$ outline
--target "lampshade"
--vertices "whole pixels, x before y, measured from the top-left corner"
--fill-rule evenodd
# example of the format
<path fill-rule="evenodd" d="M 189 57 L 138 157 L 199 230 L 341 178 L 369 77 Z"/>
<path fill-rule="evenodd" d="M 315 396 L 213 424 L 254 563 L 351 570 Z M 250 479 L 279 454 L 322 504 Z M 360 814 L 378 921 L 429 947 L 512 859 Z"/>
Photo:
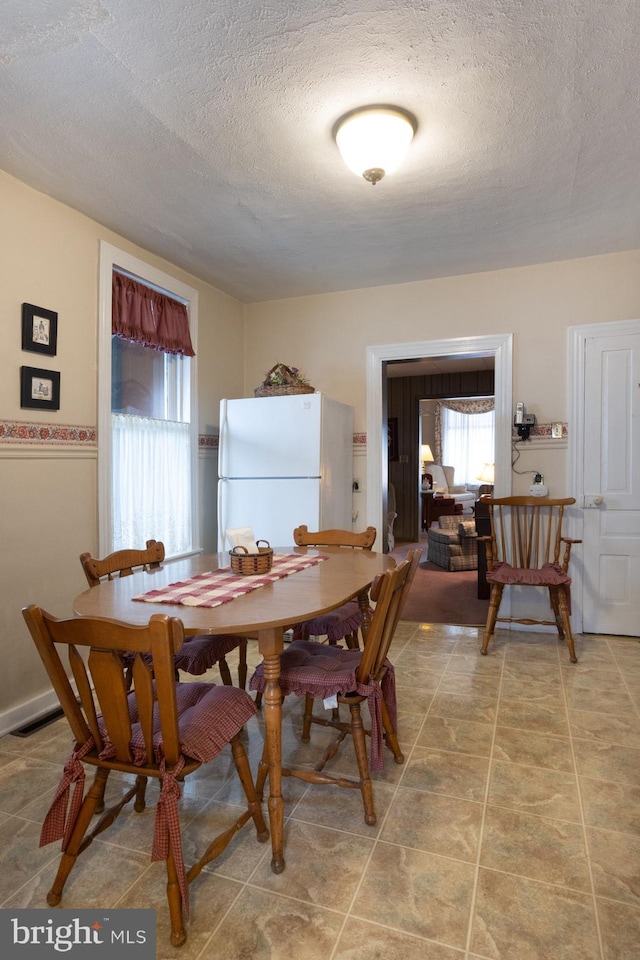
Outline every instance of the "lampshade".
<path fill-rule="evenodd" d="M 420 456 L 423 463 L 429 462 L 433 462 L 434 458 L 430 446 L 427 444 L 421 446 L 421 451 Z"/>
<path fill-rule="evenodd" d="M 334 129 L 336 142 L 344 161 L 348 168 L 374 185 L 388 173 L 394 171 L 400 164 L 406 154 L 417 127 L 417 122 L 414 116 L 400 108 L 381 106 L 369 106 L 349 112 L 338 121 Z"/>
<path fill-rule="evenodd" d="M 495 480 L 495 472 L 494 463 L 485 463 L 482 469 L 476 479 L 483 483 L 494 484 Z"/>

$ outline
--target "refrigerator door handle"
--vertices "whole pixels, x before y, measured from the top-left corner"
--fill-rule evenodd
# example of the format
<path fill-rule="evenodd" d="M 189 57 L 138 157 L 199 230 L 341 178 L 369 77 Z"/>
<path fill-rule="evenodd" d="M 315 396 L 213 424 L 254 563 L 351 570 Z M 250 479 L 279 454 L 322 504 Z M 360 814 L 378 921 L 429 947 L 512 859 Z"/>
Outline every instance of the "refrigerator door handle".
<path fill-rule="evenodd" d="M 217 492 L 218 508 L 217 512 L 218 522 L 218 552 L 223 552 L 225 548 L 226 530 L 226 521 L 224 515 L 224 498 L 223 489 L 226 481 L 222 478 L 219 478 L 217 488 Z"/>
<path fill-rule="evenodd" d="M 227 475 L 226 466 L 226 436 L 228 431 L 227 416 L 227 400 L 223 398 L 220 402 L 220 422 L 219 433 L 218 456 L 218 477 L 224 477 Z"/>

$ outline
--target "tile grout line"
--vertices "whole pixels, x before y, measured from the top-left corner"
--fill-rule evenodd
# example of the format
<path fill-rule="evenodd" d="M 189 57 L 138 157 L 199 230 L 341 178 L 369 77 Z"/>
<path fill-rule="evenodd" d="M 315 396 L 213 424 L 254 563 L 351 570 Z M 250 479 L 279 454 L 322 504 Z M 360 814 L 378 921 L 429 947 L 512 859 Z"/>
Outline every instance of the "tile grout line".
<path fill-rule="evenodd" d="M 492 775 L 493 761 L 498 722 L 500 702 L 504 677 L 508 638 L 506 638 L 505 647 L 503 652 L 498 691 L 489 758 L 489 762 L 478 841 L 475 865 L 473 886 L 469 913 L 469 917 L 465 947 L 465 957 L 470 958 L 475 914 L 477 901 L 482 849 L 489 797 L 490 786 Z"/>
<path fill-rule="evenodd" d="M 560 676 L 564 706 L 567 722 L 569 745 L 573 764 L 581 826 L 591 893 L 591 896 L 598 947 L 600 955 L 600 960 L 606 960 L 603 945 L 598 912 L 594 878 L 588 841 L 586 821 L 577 762 L 574 747 L 574 738 L 570 718 L 568 693 L 561 661 L 560 666 Z M 580 664 L 571 664 L 572 668 Z"/>

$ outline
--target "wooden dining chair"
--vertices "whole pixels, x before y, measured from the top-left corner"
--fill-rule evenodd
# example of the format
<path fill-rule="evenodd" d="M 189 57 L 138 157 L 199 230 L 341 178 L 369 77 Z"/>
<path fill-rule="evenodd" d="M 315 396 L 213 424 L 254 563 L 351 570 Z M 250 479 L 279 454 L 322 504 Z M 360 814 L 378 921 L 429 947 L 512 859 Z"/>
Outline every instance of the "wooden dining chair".
<path fill-rule="evenodd" d="M 345 639 L 348 649 L 359 649 L 359 631 L 365 632 L 372 614 L 370 605 L 367 612 L 367 624 L 363 624 L 361 607 L 357 600 L 350 600 L 339 607 L 320 616 L 292 625 L 292 641 L 317 639 L 326 636 L 329 645 L 337 645 L 339 641 Z M 293 530 L 294 542 L 299 546 L 334 546 L 350 549 L 361 549 L 371 551 L 376 538 L 376 528 L 370 527 L 360 533 L 339 529 L 332 529 L 309 533 L 307 525 L 301 525 Z M 259 708 L 262 702 L 262 693 L 258 691 L 254 700 Z"/>
<path fill-rule="evenodd" d="M 333 645 L 344 639 L 349 649 L 359 649 L 359 632 L 363 626 L 361 609 L 357 600 L 350 600 L 335 610 L 293 626 L 293 640 L 306 640 L 311 638 L 326 636 L 329 644 Z M 338 529 L 310 532 L 305 524 L 293 530 L 295 545 L 317 547 L 330 546 L 371 551 L 376 538 L 376 529 L 370 526 L 365 531 L 358 533 Z M 367 616 L 371 617 L 371 609 Z"/>
<path fill-rule="evenodd" d="M 187 631 L 185 643 L 175 658 L 176 669 L 198 677 L 217 664 L 223 684 L 232 685 L 232 678 L 225 656 L 238 648 L 238 684 L 242 689 L 246 689 L 247 669 L 247 638 L 227 634 L 191 634 Z M 160 566 L 166 555 L 163 542 L 148 539 L 145 550 L 127 549 L 119 550 L 102 559 L 93 558 L 89 553 L 81 553 L 80 560 L 89 586 L 94 587 L 103 581 L 131 575 L 136 569 L 151 570 Z M 130 664 L 124 659 L 130 680 Z"/>
<path fill-rule="evenodd" d="M 327 762 L 336 754 L 340 744 L 349 732 L 349 725 L 340 721 L 340 710 L 338 704 L 332 708 L 331 720 L 313 714 L 314 697 L 307 695 L 303 720 L 302 741 L 307 743 L 310 739 L 311 722 L 326 726 L 332 726 L 342 731 L 335 742 L 328 747 L 324 757 L 320 764 L 316 765 L 317 770 L 322 769 Z M 415 548 L 407 553 L 405 558 L 410 564 L 409 571 L 403 587 L 403 591 L 395 611 L 395 623 L 388 624 L 393 636 L 395 631 L 414 579 L 421 558 L 423 553 L 422 548 Z M 380 586 L 378 577 L 370 589 L 370 599 L 376 603 Z M 325 647 L 326 655 L 331 656 L 333 652 L 342 649 L 337 647 Z M 383 686 L 383 700 L 381 705 L 382 711 L 387 709 L 384 699 L 387 689 Z M 402 757 L 398 748 L 397 762 L 402 762 Z M 306 641 L 296 641 L 296 643 L 303 643 Z M 357 653 L 354 661 L 357 662 Z"/>
<path fill-rule="evenodd" d="M 144 627 L 101 618 L 56 619 L 35 605 L 23 609 L 22 613 L 76 741 L 41 831 L 40 846 L 62 839 L 62 856 L 46 901 L 51 907 L 60 904 L 65 884 L 80 854 L 113 823 L 131 799 L 137 812 L 144 809 L 147 777 L 158 779 L 161 794 L 156 807 L 152 860 L 166 860 L 167 892 L 172 944 L 177 947 L 186 941 L 185 920 L 189 918 L 189 886 L 205 865 L 222 853 L 235 833 L 252 818 L 258 841 L 265 842 L 268 833 L 240 735 L 244 726 L 257 710 L 249 694 L 236 687 L 201 682 L 175 683 L 174 660 L 185 639 L 181 620 L 155 614 Z M 246 800 L 234 824 L 211 841 L 200 858 L 187 870 L 184 863 L 178 816 L 181 782 L 229 744 Z M 134 785 L 123 784 L 124 794 L 93 823 L 112 769 L 136 777 Z M 127 690 L 122 657 L 133 651 L 133 687 Z M 85 764 L 96 768 L 92 784 L 85 793 Z M 67 807 L 71 785 L 74 789 L 69 811 Z M 71 686 L 69 670 L 77 688 Z"/>
<path fill-rule="evenodd" d="M 396 627 L 405 584 L 412 565 L 408 559 L 379 577 L 372 588 L 376 604 L 363 649 L 353 650 L 327 646 L 308 641 L 293 642 L 282 654 L 279 682 L 283 696 L 293 693 L 306 698 L 302 740 L 309 740 L 312 722 L 336 728 L 339 732 L 338 738 L 314 769 L 291 769 L 283 766 L 282 775 L 295 777 L 309 783 L 328 784 L 360 790 L 363 802 L 365 823 L 375 825 L 376 817 L 370 771 L 383 769 L 383 745 L 385 740 L 397 763 L 404 762 L 396 731 L 395 673 L 387 655 Z M 357 780 L 327 773 L 323 769 L 348 733 L 353 737 L 359 775 Z M 349 722 L 316 717 L 313 713 L 313 700 L 317 697 L 327 699 L 335 696 L 337 704 L 347 704 L 350 712 Z M 261 798 L 268 771 L 268 756 L 265 748 L 256 779 L 256 792 Z M 262 663 L 250 679 L 250 688 L 263 692 L 266 684 Z M 366 732 L 362 722 L 361 705 L 366 700 L 368 704 L 372 728 Z M 367 754 L 366 734 L 371 738 L 371 760 Z"/>
<path fill-rule="evenodd" d="M 557 499 L 517 496 L 502 498 L 482 497 L 482 504 L 488 507 L 491 529 L 490 535 L 483 538 L 486 547 L 487 581 L 490 585 L 490 602 L 481 651 L 485 656 L 497 622 L 510 622 L 556 626 L 560 639 L 566 639 L 571 663 L 577 662 L 570 620 L 570 579 L 568 570 L 572 545 L 583 541 L 564 537 L 562 531 L 564 508 L 575 503 L 575 498 Z M 539 619 L 526 616 L 510 617 L 498 616 L 505 586 L 547 588 L 554 620 Z"/>

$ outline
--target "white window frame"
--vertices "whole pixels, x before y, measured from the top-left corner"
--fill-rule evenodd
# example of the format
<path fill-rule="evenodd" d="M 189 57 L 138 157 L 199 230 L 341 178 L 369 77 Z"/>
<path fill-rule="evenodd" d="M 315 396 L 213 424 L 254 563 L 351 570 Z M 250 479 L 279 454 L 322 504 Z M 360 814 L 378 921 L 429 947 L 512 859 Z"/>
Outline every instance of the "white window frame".
<path fill-rule="evenodd" d="M 111 386 L 112 298 L 112 273 L 114 268 L 118 268 L 171 295 L 185 303 L 188 308 L 191 339 L 197 354 L 198 302 L 198 291 L 162 271 L 106 242 L 101 240 L 99 262 L 98 382 L 98 548 L 100 557 L 111 553 L 113 540 L 111 490 Z M 191 357 L 190 393 L 191 413 L 190 434 L 192 501 L 192 552 L 200 552 L 200 535 L 198 481 L 198 428 L 197 387 L 197 357 Z"/>

